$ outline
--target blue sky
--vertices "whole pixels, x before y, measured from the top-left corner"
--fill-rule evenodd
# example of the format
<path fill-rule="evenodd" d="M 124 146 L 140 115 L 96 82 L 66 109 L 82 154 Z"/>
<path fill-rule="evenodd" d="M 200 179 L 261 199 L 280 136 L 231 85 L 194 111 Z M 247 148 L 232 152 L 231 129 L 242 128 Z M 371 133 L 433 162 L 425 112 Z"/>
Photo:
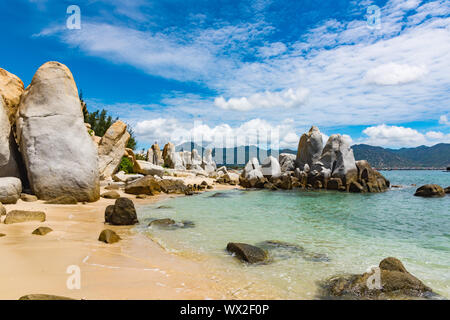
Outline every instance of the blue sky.
<path fill-rule="evenodd" d="M 335 133 L 343 134 L 354 143 L 365 143 L 396 148 L 450 142 L 450 2 L 413 0 L 367 1 L 276 1 L 265 0 L 253 1 L 98 0 L 72 1 L 34 0 L 9 0 L 0 2 L 0 23 L 3 48 L 0 52 L 1 67 L 17 75 L 28 85 L 38 67 L 49 60 L 60 61 L 69 67 L 91 110 L 104 108 L 131 124 L 136 132 L 140 147 L 148 147 L 156 140 L 161 144 L 170 140 L 176 143 L 199 135 L 206 141 L 251 143 L 258 132 L 276 132 L 280 147 L 295 148 L 300 135 L 316 124 L 326 136 Z M 81 29 L 75 30 L 66 27 L 68 5 L 78 5 L 81 10 Z M 372 12 L 367 10 L 373 4 L 380 8 L 380 23 L 374 26 Z"/>

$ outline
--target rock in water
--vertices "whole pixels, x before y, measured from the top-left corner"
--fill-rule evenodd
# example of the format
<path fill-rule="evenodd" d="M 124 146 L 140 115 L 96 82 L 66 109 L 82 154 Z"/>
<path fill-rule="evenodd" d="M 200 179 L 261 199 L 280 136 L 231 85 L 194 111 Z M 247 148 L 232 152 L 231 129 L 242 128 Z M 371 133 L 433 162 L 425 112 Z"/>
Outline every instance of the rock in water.
<path fill-rule="evenodd" d="M 39 68 L 22 96 L 19 107 L 19 116 L 17 120 L 17 135 L 21 151 L 27 170 L 30 185 L 35 195 L 45 200 L 65 195 L 71 195 L 79 201 L 86 201 L 91 202 L 99 199 L 99 179 L 97 147 L 89 135 L 84 124 L 81 106 L 76 85 L 70 70 L 63 64 L 56 62 L 47 62 Z"/>
<path fill-rule="evenodd" d="M 446 194 L 450 194 L 450 186 L 449 186 L 445 188 L 444 191 Z"/>
<path fill-rule="evenodd" d="M 109 229 L 104 229 L 99 236 L 98 240 L 106 243 L 111 244 L 119 241 L 120 240 L 121 240 L 120 236 L 119 236 L 113 231 Z"/>
<path fill-rule="evenodd" d="M 15 124 L 15 119 L 17 112 L 21 96 L 24 90 L 24 85 L 22 81 L 15 75 L 10 73 L 4 69 L 0 68 L 0 96 L 4 96 L 3 97 L 5 104 L 7 116 L 11 125 Z"/>
<path fill-rule="evenodd" d="M 316 126 L 312 126 L 309 131 L 309 132 L 302 135 L 299 142 L 296 161 L 302 171 L 306 163 L 311 167 L 313 163 L 317 162 L 322 154 L 323 146 L 322 135 L 319 130 Z"/>
<path fill-rule="evenodd" d="M 3 178 L 0 178 L 0 202 L 4 204 L 15 204 L 20 197 L 22 190 L 22 184 L 20 179 L 13 177 L 7 177 Z"/>
<path fill-rule="evenodd" d="M 105 211 L 105 222 L 114 225 L 133 225 L 138 223 L 136 211 L 133 203 L 130 199 L 126 198 L 118 198 L 113 206 L 108 206 Z"/>
<path fill-rule="evenodd" d="M 122 158 L 125 152 L 126 146 L 130 138 L 130 135 L 127 130 L 127 125 L 123 122 L 118 120 L 110 126 L 107 130 L 104 135 L 101 139 L 98 147 L 99 163 L 99 169 L 100 175 L 102 179 L 106 179 L 112 176 L 117 170 L 120 164 Z"/>
<path fill-rule="evenodd" d="M 277 177 L 281 175 L 281 170 L 280 165 L 277 159 L 272 156 L 269 156 L 263 160 L 261 166 L 261 170 L 262 174 L 266 177 Z"/>
<path fill-rule="evenodd" d="M 242 243 L 231 243 L 233 242 L 227 244 L 227 251 L 236 255 L 237 258 L 243 261 L 250 263 L 254 263 L 263 262 L 267 260 L 268 256 L 267 252 L 260 248 L 248 244 Z"/>
<path fill-rule="evenodd" d="M 429 197 L 441 197 L 445 196 L 445 192 L 443 188 L 441 186 L 434 184 L 428 184 L 422 186 L 417 189 L 414 195 L 414 196 Z"/>
<path fill-rule="evenodd" d="M 17 146 L 11 128 L 10 120 L 8 118 L 7 110 L 3 99 L 0 94 L 0 177 L 20 177 L 20 172 L 18 163 L 20 155 L 19 155 Z"/>
<path fill-rule="evenodd" d="M 380 173 L 376 170 L 371 167 L 369 163 L 365 160 L 356 161 L 357 171 L 358 172 L 357 177 L 358 182 L 360 183 L 365 193 L 366 192 L 381 192 L 385 191 L 389 188 L 390 184 L 389 180 L 388 180 Z"/>
<path fill-rule="evenodd" d="M 22 222 L 35 221 L 44 222 L 46 218 L 45 212 L 35 211 L 15 210 L 11 210 L 13 211 L 8 212 L 4 221 L 5 224 L 21 223 Z"/>
<path fill-rule="evenodd" d="M 32 234 L 37 235 L 45 235 L 53 231 L 51 228 L 47 227 L 40 227 L 36 229 L 32 232 Z"/>
<path fill-rule="evenodd" d="M 336 178 L 340 178 L 343 184 L 347 186 L 353 181 L 356 181 L 357 177 L 357 171 L 356 162 L 353 153 L 353 151 L 347 141 L 339 134 L 335 134 L 330 136 L 324 148 L 319 162 L 326 168 L 331 169 L 331 177 Z"/>
<path fill-rule="evenodd" d="M 414 276 L 409 273 L 403 265 L 401 261 L 393 257 L 389 257 L 382 260 L 379 265 L 379 273 L 382 287 L 378 288 L 369 287 L 367 284 L 374 272 L 369 273 L 338 276 L 333 277 L 321 283 L 322 294 L 325 298 L 334 297 L 338 297 L 346 299 L 396 299 L 435 298 L 439 297 L 433 291 Z"/>

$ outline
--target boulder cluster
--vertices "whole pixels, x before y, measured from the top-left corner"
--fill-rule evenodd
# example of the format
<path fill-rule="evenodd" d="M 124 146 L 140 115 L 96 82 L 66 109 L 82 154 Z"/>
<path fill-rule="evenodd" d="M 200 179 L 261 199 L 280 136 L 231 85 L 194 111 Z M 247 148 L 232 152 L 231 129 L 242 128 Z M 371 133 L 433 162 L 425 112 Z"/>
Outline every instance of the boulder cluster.
<path fill-rule="evenodd" d="M 257 158 L 252 158 L 246 165 L 240 176 L 240 185 L 247 188 L 286 189 L 298 188 L 315 189 L 324 189 L 353 192 L 383 192 L 389 188 L 390 182 L 374 169 L 365 160 L 355 161 L 353 151 L 343 135 L 335 134 L 330 136 L 327 142 L 323 147 L 322 135 L 317 127 L 313 126 L 309 131 L 301 136 L 298 146 L 297 155 L 282 153 L 277 160 L 273 155 L 268 157 L 260 164 Z"/>

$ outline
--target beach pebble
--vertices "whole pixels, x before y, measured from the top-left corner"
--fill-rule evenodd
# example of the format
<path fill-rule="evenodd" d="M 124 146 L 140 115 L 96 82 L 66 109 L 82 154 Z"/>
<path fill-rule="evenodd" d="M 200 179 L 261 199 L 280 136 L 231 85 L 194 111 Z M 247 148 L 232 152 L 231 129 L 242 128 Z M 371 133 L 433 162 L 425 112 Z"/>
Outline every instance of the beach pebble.
<path fill-rule="evenodd" d="M 104 229 L 100 234 L 98 240 L 109 244 L 117 242 L 122 239 L 119 236 L 113 231 L 109 229 Z"/>
<path fill-rule="evenodd" d="M 32 234 L 37 235 L 45 235 L 53 231 L 51 228 L 47 227 L 40 227 L 36 229 L 32 232 Z"/>

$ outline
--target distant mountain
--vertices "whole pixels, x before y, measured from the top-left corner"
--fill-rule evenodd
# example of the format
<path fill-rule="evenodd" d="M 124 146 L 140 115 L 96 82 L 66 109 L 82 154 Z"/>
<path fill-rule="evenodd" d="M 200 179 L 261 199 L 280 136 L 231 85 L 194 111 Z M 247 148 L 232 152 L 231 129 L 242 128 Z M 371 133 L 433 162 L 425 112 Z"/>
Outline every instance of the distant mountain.
<path fill-rule="evenodd" d="M 427 167 L 442 168 L 450 165 L 450 144 L 441 143 L 431 147 L 421 146 L 414 148 L 388 149 L 362 144 L 352 146 L 356 160 L 366 160 L 373 166 L 377 168 L 396 168 Z"/>
<path fill-rule="evenodd" d="M 353 145 L 352 147 L 354 154 L 356 160 L 367 160 L 374 168 L 420 168 L 425 167 L 442 168 L 450 166 L 450 144 L 441 143 L 431 147 L 423 146 L 412 148 L 391 149 L 363 144 Z M 236 166 L 243 165 L 251 158 L 256 157 L 261 161 L 269 155 L 277 155 L 281 153 L 287 153 L 296 154 L 297 150 L 282 149 L 278 152 L 274 150 L 265 150 L 255 146 L 242 146 L 238 147 L 225 149 L 217 148 L 213 150 L 213 154 L 215 161 L 219 164 L 224 164 Z M 190 151 L 194 148 L 198 150 L 202 155 L 204 148 L 196 144 L 187 142 L 176 147 L 176 151 Z"/>

